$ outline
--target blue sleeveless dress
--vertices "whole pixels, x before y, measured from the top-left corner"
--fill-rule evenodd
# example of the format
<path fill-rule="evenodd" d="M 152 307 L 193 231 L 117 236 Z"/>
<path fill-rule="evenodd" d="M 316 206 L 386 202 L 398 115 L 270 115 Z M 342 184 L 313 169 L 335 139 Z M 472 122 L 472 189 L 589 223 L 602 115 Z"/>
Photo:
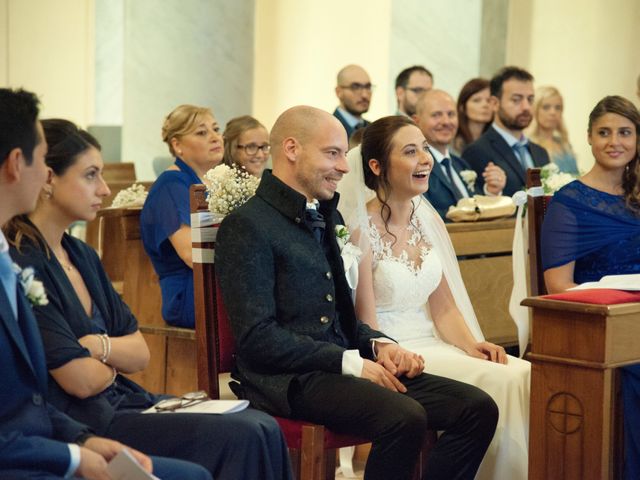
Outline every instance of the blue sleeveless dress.
<path fill-rule="evenodd" d="M 160 175 L 151 187 L 140 216 L 141 235 L 144 247 L 159 278 L 162 297 L 162 316 L 167 323 L 175 326 L 193 328 L 195 323 L 193 273 L 192 269 L 180 258 L 169 239 L 182 225 L 190 226 L 189 189 L 191 185 L 202 183 L 196 172 L 178 157 L 174 163 L 180 170 L 167 170 Z"/>

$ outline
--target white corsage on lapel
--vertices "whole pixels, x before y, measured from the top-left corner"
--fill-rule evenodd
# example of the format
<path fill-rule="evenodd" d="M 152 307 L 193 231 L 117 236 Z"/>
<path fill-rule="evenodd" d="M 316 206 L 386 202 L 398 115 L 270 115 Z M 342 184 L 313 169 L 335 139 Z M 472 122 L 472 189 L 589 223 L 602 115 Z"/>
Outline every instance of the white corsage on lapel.
<path fill-rule="evenodd" d="M 477 173 L 473 170 L 462 170 L 459 175 L 461 179 L 465 182 L 467 188 L 470 193 L 474 193 L 475 189 L 475 184 L 477 177 Z"/>
<path fill-rule="evenodd" d="M 358 264 L 362 253 L 361 249 L 349 241 L 350 234 L 347 228 L 343 225 L 336 225 L 335 228 L 336 239 L 339 247 L 344 267 L 347 283 L 352 290 L 356 289 L 358 282 Z"/>
<path fill-rule="evenodd" d="M 43 306 L 49 303 L 43 283 L 40 281 L 35 279 L 35 273 L 33 267 L 27 267 L 22 269 L 14 262 L 13 267 L 18 277 L 18 280 L 26 297 L 32 306 Z"/>

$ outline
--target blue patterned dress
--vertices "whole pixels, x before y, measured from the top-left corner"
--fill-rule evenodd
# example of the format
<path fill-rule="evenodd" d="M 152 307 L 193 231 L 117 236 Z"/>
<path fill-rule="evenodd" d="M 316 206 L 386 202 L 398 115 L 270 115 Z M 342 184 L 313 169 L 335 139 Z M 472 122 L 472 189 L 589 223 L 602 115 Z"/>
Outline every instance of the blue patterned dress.
<path fill-rule="evenodd" d="M 606 275 L 640 273 L 640 216 L 628 208 L 622 196 L 609 194 L 590 187 L 579 181 L 573 181 L 557 192 L 550 203 L 543 225 L 541 246 L 543 269 L 555 268 L 575 260 L 574 281 L 579 284 L 597 280 Z M 622 368 L 624 411 L 625 448 L 625 479 L 640 479 L 640 364 Z"/>

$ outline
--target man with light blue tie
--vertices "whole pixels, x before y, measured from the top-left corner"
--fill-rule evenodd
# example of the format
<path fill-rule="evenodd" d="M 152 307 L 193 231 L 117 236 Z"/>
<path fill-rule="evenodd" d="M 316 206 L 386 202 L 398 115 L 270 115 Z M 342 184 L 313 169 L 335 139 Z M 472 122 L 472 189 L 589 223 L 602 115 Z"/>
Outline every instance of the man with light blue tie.
<path fill-rule="evenodd" d="M 8 253 L 8 245 L 4 235 L 0 230 L 0 379 L 0 479 L 19 479 L 30 478 L 47 479 L 77 477 L 92 479 L 109 478 L 106 470 L 107 462 L 125 447 L 118 442 L 95 436 L 86 426 L 75 421 L 49 404 L 46 398 L 48 373 L 45 365 L 44 352 L 38 328 L 21 281 L 18 277 Z M 38 118 L 38 100 L 31 92 L 1 88 L 0 93 L 0 211 L 0 225 L 5 225 L 12 217 L 33 210 L 48 173 L 44 158 L 48 147 Z M 154 470 L 163 480 L 189 478 L 206 480 L 211 478 L 205 468 L 186 462 L 156 457 L 152 459 L 130 448 L 129 450 L 147 471 Z"/>
<path fill-rule="evenodd" d="M 503 169 L 507 176 L 506 184 L 503 193 L 510 196 L 517 191 L 523 189 L 526 183 L 526 172 L 528 168 L 541 167 L 550 162 L 546 149 L 530 141 L 522 132 L 528 126 L 532 119 L 532 106 L 534 98 L 533 76 L 524 69 L 508 65 L 496 73 L 490 82 L 491 103 L 494 114 L 494 123 L 479 139 L 468 146 L 463 153 L 463 157 L 480 176 L 489 162 L 493 163 Z"/>

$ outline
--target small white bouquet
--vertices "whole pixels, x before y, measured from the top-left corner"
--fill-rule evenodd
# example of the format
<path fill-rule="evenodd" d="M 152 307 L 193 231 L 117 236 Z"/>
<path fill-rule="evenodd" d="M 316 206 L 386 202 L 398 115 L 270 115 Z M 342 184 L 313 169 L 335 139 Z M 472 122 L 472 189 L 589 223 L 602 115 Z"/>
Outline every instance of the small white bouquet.
<path fill-rule="evenodd" d="M 143 185 L 134 183 L 133 185 L 117 193 L 111 205 L 111 208 L 131 207 L 136 206 L 142 206 L 146 199 L 148 193 Z"/>
<path fill-rule="evenodd" d="M 358 281 L 358 265 L 362 252 L 360 248 L 349 241 L 350 237 L 350 233 L 344 225 L 336 225 L 335 228 L 336 240 L 338 244 L 343 262 L 347 282 L 352 290 L 356 289 Z"/>
<path fill-rule="evenodd" d="M 472 193 L 475 191 L 475 184 L 477 177 L 477 173 L 473 170 L 462 170 L 459 175 L 463 181 L 464 181 L 469 192 Z"/>
<path fill-rule="evenodd" d="M 560 172 L 559 167 L 554 163 L 550 163 L 541 168 L 540 176 L 545 195 L 552 195 L 561 188 L 575 179 L 575 177 L 568 173 Z"/>
<path fill-rule="evenodd" d="M 209 196 L 209 210 L 213 213 L 225 216 L 243 204 L 254 195 L 260 181 L 260 179 L 250 174 L 245 170 L 234 166 L 231 167 L 223 163 L 210 170 L 205 174 L 205 178 L 209 183 L 207 189 Z"/>
<path fill-rule="evenodd" d="M 16 263 L 12 266 L 18 277 L 18 280 L 27 298 L 32 306 L 43 306 L 48 304 L 49 302 L 42 282 L 35 279 L 34 269 L 32 267 L 28 267 L 21 269 Z"/>

